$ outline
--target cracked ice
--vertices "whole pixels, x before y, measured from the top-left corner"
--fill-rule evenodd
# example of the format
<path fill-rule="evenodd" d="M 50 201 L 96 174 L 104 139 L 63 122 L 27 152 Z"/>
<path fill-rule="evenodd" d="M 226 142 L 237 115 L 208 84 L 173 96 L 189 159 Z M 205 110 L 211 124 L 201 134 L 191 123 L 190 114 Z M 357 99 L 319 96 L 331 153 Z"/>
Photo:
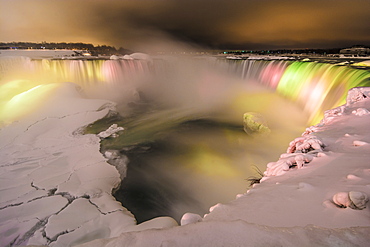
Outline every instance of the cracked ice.
<path fill-rule="evenodd" d="M 111 195 L 111 191 L 120 184 L 120 176 L 116 169 L 107 163 L 105 158 L 99 153 L 99 137 L 92 135 L 79 135 L 74 133 L 75 130 L 105 116 L 114 106 L 111 102 L 99 100 L 87 100 L 76 96 L 75 92 L 76 88 L 73 84 L 61 83 L 56 87 L 69 97 L 67 103 L 65 98 L 57 97 L 47 102 L 34 113 L 2 128 L 0 132 L 0 187 L 0 236 L 1 246 L 13 246 L 31 244 L 57 246 L 74 243 L 80 243 L 97 238 L 113 237 L 122 232 L 124 227 L 136 224 L 133 216 L 118 203 Z"/>

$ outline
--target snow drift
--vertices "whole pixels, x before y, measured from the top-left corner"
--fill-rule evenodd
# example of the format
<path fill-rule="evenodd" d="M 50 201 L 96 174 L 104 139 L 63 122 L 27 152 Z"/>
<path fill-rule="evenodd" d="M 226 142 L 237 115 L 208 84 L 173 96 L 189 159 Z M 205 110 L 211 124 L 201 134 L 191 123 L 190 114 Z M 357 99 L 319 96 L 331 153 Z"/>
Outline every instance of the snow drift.
<path fill-rule="evenodd" d="M 119 186 L 121 179 L 119 173 L 99 151 L 101 139 L 126 130 L 115 125 L 98 135 L 81 135 L 81 127 L 106 116 L 116 105 L 107 100 L 85 99 L 81 97 L 75 84 L 69 83 L 52 83 L 37 85 L 11 81 L 6 92 L 16 92 L 12 95 L 0 92 L 7 97 L 0 102 L 1 117 L 0 121 L 0 246 L 36 245 L 63 246 L 79 245 L 90 246 L 232 246 L 254 245 L 315 246 L 351 245 L 366 246 L 370 240 L 370 214 L 368 200 L 370 193 L 370 169 L 368 161 L 370 157 L 370 135 L 368 127 L 370 122 L 370 88 L 356 88 L 349 91 L 346 104 L 326 112 L 322 122 L 307 129 L 304 134 L 291 142 L 286 152 L 276 161 L 268 164 L 261 182 L 245 193 L 238 195 L 236 200 L 226 204 L 217 204 L 211 208 L 209 214 L 203 216 L 187 213 L 180 222 L 184 225 L 176 228 L 177 223 L 169 217 L 158 218 L 137 225 L 132 214 L 122 207 L 112 196 L 112 191 Z M 122 61 L 122 65 L 143 68 L 136 60 Z M 106 61 L 104 68 L 114 68 L 113 61 Z M 80 62 L 75 61 L 64 64 L 71 64 L 79 68 Z M 43 62 L 49 66 L 58 62 Z M 91 67 L 82 62 L 82 67 Z M 114 80 L 114 73 L 108 73 Z M 301 92 L 312 92 L 308 89 Z"/>
<path fill-rule="evenodd" d="M 152 230 L 124 233 L 115 238 L 94 241 L 81 246 L 243 246 L 367 246 L 370 240 L 369 234 L 370 230 L 368 197 L 370 193 L 370 169 L 368 161 L 370 157 L 370 135 L 368 127 L 370 122 L 370 114 L 357 114 L 357 112 L 367 112 L 370 108 L 370 88 L 355 88 L 349 91 L 346 104 L 325 113 L 325 117 L 318 125 L 310 127 L 302 136 L 291 142 L 287 151 L 275 164 L 284 167 L 280 173 L 271 172 L 272 165 L 268 165 L 265 175 L 260 184 L 255 184 L 252 189 L 243 194 L 238 195 L 236 200 L 226 204 L 218 204 L 211 208 L 211 212 L 201 219 L 195 215 L 187 214 L 183 218 L 184 226 L 158 230 Z M 337 196 L 344 193 L 344 199 Z M 288 156 L 295 158 L 289 162 Z"/>

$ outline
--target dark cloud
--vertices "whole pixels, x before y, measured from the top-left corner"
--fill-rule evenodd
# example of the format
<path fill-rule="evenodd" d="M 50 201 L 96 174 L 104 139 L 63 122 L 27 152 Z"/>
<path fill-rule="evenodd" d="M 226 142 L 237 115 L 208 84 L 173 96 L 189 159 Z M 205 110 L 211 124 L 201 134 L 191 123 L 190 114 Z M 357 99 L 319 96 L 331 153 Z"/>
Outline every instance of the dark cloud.
<path fill-rule="evenodd" d="M 106 44 L 130 48 L 144 42 L 153 43 L 165 37 L 180 40 L 207 47 L 216 48 L 233 48 L 256 49 L 332 47 L 340 47 L 355 44 L 361 44 L 370 45 L 370 16 L 367 12 L 370 8 L 370 0 L 312 0 L 308 1 L 300 0 L 141 0 L 134 1 L 128 0 L 76 0 L 52 1 L 32 0 L 27 1 L 15 0 L 0 0 L 1 41 L 42 41 L 91 42 L 97 44 Z"/>

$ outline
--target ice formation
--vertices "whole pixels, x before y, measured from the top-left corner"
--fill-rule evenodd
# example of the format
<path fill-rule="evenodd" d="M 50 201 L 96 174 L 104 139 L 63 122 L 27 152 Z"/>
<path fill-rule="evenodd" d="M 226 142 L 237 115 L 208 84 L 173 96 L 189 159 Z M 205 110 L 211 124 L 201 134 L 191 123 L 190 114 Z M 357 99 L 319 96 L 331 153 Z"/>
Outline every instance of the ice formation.
<path fill-rule="evenodd" d="M 283 154 L 277 162 L 272 162 L 267 165 L 267 169 L 264 173 L 265 176 L 278 176 L 283 174 L 291 169 L 291 168 L 296 167 L 299 169 L 303 167 L 306 163 L 308 163 L 312 161 L 314 157 L 314 155 L 308 154 L 304 154 L 297 153 L 293 154 Z"/>
<path fill-rule="evenodd" d="M 84 99 L 78 94 L 76 85 L 71 83 L 59 83 L 38 87 L 39 95 L 45 101 L 31 114 L 26 115 L 9 125 L 3 126 L 0 130 L 0 237 L 0 246 L 38 245 L 59 246 L 69 246 L 83 243 L 99 238 L 117 237 L 124 231 L 174 225 L 174 220 L 161 219 L 153 221 L 149 224 L 137 225 L 135 219 L 111 194 L 113 189 L 117 187 L 121 181 L 120 175 L 115 167 L 107 163 L 107 159 L 99 152 L 100 146 L 100 139 L 95 135 L 81 135 L 78 129 L 106 116 L 116 106 L 111 102 L 104 100 L 96 100 Z M 111 131 L 105 132 L 104 137 L 108 136 L 120 130 L 118 126 L 113 126 Z M 125 173 L 125 164 L 121 165 L 121 173 Z M 46 93 L 49 97 L 45 97 L 42 92 Z M 116 158 L 111 154 L 110 159 Z"/>
<path fill-rule="evenodd" d="M 357 116 L 361 116 L 370 114 L 370 113 L 367 109 L 363 108 L 359 108 L 357 109 L 352 111 L 352 115 L 353 114 Z"/>
<path fill-rule="evenodd" d="M 369 92 L 368 88 L 360 87 L 356 87 L 358 88 L 354 88 L 350 89 L 347 95 L 346 102 L 346 106 L 349 106 L 357 102 L 362 101 L 362 100 L 370 97 L 370 90 Z"/>
<path fill-rule="evenodd" d="M 296 168 L 300 169 L 308 163 L 309 163 L 322 152 L 325 146 L 321 139 L 317 136 L 304 134 L 302 137 L 297 138 L 290 143 L 286 154 L 282 154 L 277 162 L 272 162 L 268 163 L 266 171 L 264 173 L 265 177 L 282 175 L 291 169 Z M 262 179 L 265 180 L 266 178 Z"/>
<path fill-rule="evenodd" d="M 325 112 L 324 117 L 319 124 L 309 127 L 302 135 L 291 142 L 287 150 L 287 154 L 282 154 L 277 162 L 271 162 L 267 165 L 267 169 L 264 173 L 265 176 L 262 181 L 266 179 L 266 177 L 282 175 L 294 167 L 301 168 L 306 164 L 312 161 L 316 157 L 324 156 L 323 151 L 326 145 L 323 142 L 315 133 L 320 131 L 324 126 L 333 122 L 333 120 L 349 112 L 357 116 L 364 116 L 369 115 L 369 111 L 365 108 L 361 107 L 360 108 L 356 107 L 353 110 L 351 108 L 357 103 L 369 98 L 370 90 L 367 88 L 358 87 L 360 88 L 353 88 L 348 92 L 346 104 Z M 353 146 L 362 146 L 368 144 L 367 142 L 355 140 L 353 142 Z M 350 111 L 346 109 L 351 109 Z"/>
<path fill-rule="evenodd" d="M 116 134 L 120 131 L 124 130 L 124 128 L 122 127 L 118 127 L 118 125 L 116 124 L 112 124 L 107 130 L 100 132 L 97 136 L 103 139 L 111 136 L 113 137 L 117 137 L 118 134 Z"/>
<path fill-rule="evenodd" d="M 318 136 L 310 135 L 305 135 L 305 136 L 297 138 L 290 143 L 288 149 L 287 148 L 287 153 L 307 153 L 314 150 L 318 151 L 322 151 L 325 146 Z"/>
<path fill-rule="evenodd" d="M 181 227 L 172 227 L 178 224 L 170 217 L 161 217 L 137 225 L 133 216 L 111 197 L 112 190 L 120 183 L 120 175 L 115 167 L 106 162 L 117 158 L 113 151 L 107 150 L 103 156 L 99 151 L 100 137 L 93 135 L 81 135 L 75 130 L 105 116 L 114 106 L 111 102 L 99 100 L 88 100 L 77 97 L 76 88 L 67 83 L 56 86 L 54 93 L 63 97 L 50 97 L 37 112 L 0 129 L 0 153 L 2 158 L 0 162 L 0 236 L 1 246 L 33 245 L 66 246 L 185 246 L 241 246 L 246 245 L 281 246 L 367 246 L 370 240 L 369 234 L 370 226 L 369 222 L 370 212 L 366 207 L 370 193 L 369 145 L 370 141 L 369 125 L 370 115 L 365 113 L 370 110 L 370 88 L 356 88 L 349 91 L 346 105 L 328 111 L 321 123 L 308 129 L 302 136 L 292 141 L 286 153 L 276 162 L 268 163 L 264 181 L 229 203 L 220 203 L 211 208 L 210 213 L 203 217 L 189 213 L 184 215 Z M 113 133 L 109 131 L 101 137 L 106 137 Z M 113 126 L 112 131 L 117 130 L 119 126 Z"/>

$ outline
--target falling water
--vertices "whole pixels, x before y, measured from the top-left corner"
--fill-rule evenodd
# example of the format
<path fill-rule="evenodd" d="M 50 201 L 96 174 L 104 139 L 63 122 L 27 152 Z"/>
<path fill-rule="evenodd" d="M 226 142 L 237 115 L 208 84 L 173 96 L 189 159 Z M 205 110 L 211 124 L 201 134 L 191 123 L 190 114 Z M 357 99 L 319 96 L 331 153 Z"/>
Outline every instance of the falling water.
<path fill-rule="evenodd" d="M 317 123 L 322 117 L 324 111 L 345 103 L 345 98 L 347 93 L 350 88 L 370 85 L 370 71 L 366 70 L 349 67 L 317 62 L 267 61 L 254 61 L 247 60 L 243 62 L 243 72 L 242 76 L 247 79 L 253 79 L 273 89 L 278 93 L 286 97 L 300 105 L 309 115 L 308 123 L 311 124 Z"/>
<path fill-rule="evenodd" d="M 277 159 L 280 153 L 284 152 L 289 141 L 299 135 L 308 124 L 315 123 L 325 110 L 332 108 L 342 103 L 349 88 L 357 86 L 370 86 L 370 71 L 323 63 L 284 61 L 258 61 L 254 60 L 234 61 L 219 60 L 212 58 L 159 58 L 151 60 L 32 60 L 24 58 L 10 59 L 2 59 L 0 61 L 0 113 L 12 97 L 35 86 L 46 83 L 73 82 L 80 86 L 85 97 L 109 99 L 118 103 L 117 107 L 121 116 L 99 121 L 90 127 L 89 131 L 96 132 L 108 128 L 110 124 L 117 123 L 125 128 L 123 134 L 114 139 L 109 139 L 102 142 L 102 151 L 113 149 L 129 159 L 127 175 L 115 196 L 136 215 L 139 222 L 161 215 L 170 215 L 178 220 L 182 214 L 188 211 L 201 214 L 207 213 L 209 207 L 216 203 L 230 201 L 238 193 L 243 193 L 248 187 L 246 180 L 249 176 L 257 175 L 252 166 L 264 170 L 266 163 Z M 246 112 L 258 112 L 265 118 L 271 131 L 270 136 L 248 135 L 243 131 L 242 116 Z M 0 114 L 0 121 L 5 119 L 4 114 Z"/>

